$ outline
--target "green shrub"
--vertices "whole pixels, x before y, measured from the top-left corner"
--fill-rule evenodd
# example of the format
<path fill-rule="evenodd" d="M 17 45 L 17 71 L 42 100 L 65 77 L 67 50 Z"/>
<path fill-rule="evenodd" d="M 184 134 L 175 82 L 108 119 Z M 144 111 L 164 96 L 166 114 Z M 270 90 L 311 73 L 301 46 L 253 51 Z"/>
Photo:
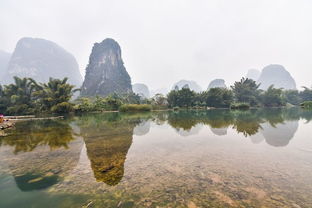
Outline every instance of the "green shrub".
<path fill-rule="evenodd" d="M 232 104 L 231 104 L 230 108 L 234 110 L 237 110 L 235 109 L 240 110 L 246 110 L 250 108 L 250 105 L 247 103 L 234 103 Z"/>
<path fill-rule="evenodd" d="M 173 109 L 174 111 L 178 111 L 179 109 L 179 107 L 175 106 L 177 107 L 173 107 Z"/>
<path fill-rule="evenodd" d="M 73 105 L 71 103 L 65 102 L 61 102 L 63 103 L 59 103 L 55 105 L 51 108 L 51 111 L 55 113 L 68 113 L 72 111 L 73 111 Z"/>
<path fill-rule="evenodd" d="M 76 102 L 78 103 L 74 106 L 74 110 L 77 112 L 89 112 L 94 110 L 94 107 L 90 99 L 89 98 L 81 97 L 83 98 L 79 98 Z"/>
<path fill-rule="evenodd" d="M 301 107 L 305 109 L 312 109 L 312 101 L 305 101 L 299 105 L 301 106 Z"/>
<path fill-rule="evenodd" d="M 119 111 L 124 112 L 129 112 L 144 111 L 150 111 L 152 110 L 152 106 L 147 104 L 125 104 L 120 106 Z"/>

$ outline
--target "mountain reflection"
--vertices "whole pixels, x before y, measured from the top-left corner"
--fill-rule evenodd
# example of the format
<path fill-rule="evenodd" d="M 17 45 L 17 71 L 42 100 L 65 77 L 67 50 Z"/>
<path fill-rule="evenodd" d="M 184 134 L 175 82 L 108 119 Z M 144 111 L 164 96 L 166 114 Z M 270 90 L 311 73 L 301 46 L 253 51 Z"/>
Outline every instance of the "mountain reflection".
<path fill-rule="evenodd" d="M 184 136 L 197 134 L 199 132 L 198 125 L 202 124 L 210 126 L 211 132 L 216 135 L 222 136 L 227 134 L 227 129 L 230 127 L 236 130 L 238 134 L 242 133 L 245 137 L 249 137 L 254 144 L 261 143 L 264 139 L 268 145 L 277 147 L 286 146 L 293 137 L 298 128 L 299 123 L 298 122 L 300 118 L 304 118 L 309 122 L 312 117 L 312 113 L 298 108 L 284 109 L 275 108 L 277 109 L 256 109 L 245 111 L 218 110 L 200 111 L 188 111 L 168 112 L 168 124 L 176 130 L 178 134 L 186 131 L 192 133 L 186 134 L 181 134 Z"/>
<path fill-rule="evenodd" d="M 8 136 L 0 138 L 0 156 L 4 156 L 2 160 L 8 167 L 20 190 L 29 191 L 47 188 L 62 180 L 78 163 L 83 143 L 85 143 L 87 155 L 96 181 L 105 183 L 111 186 L 118 184 L 123 177 L 125 160 L 133 139 L 133 135 L 142 136 L 149 133 L 151 126 L 169 124 L 181 136 L 198 135 L 202 128 L 208 127 L 214 135 L 223 136 L 227 134 L 228 130 L 233 129 L 239 134 L 250 139 L 252 143 L 258 144 L 264 141 L 271 146 L 278 147 L 286 146 L 294 136 L 299 126 L 299 119 L 303 119 L 309 122 L 312 118 L 312 112 L 296 108 L 291 109 L 256 109 L 245 111 L 217 110 L 200 111 L 192 110 L 188 111 L 143 113 L 126 114 L 122 113 L 89 114 L 65 120 L 52 120 L 23 122 L 17 123 L 15 128 L 7 131 Z"/>
<path fill-rule="evenodd" d="M 124 174 L 124 165 L 127 153 L 132 143 L 134 128 L 142 123 L 145 128 L 145 121 L 151 114 L 138 114 L 128 115 L 116 113 L 113 113 L 108 115 L 87 115 L 79 119 L 78 126 L 80 127 L 81 135 L 84 139 L 87 151 L 88 158 L 89 158 L 94 175 L 97 181 L 106 183 L 107 184 L 113 186 L 120 182 Z M 143 133 L 147 130 L 143 128 Z"/>

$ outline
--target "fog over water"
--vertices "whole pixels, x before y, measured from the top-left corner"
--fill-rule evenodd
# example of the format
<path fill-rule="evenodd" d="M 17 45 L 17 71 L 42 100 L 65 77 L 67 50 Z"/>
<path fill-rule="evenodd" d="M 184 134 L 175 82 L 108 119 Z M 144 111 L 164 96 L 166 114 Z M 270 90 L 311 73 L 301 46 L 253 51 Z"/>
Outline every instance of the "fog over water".
<path fill-rule="evenodd" d="M 152 89 L 165 87 L 170 89 L 174 83 L 181 79 L 188 79 L 197 81 L 205 90 L 210 81 L 217 78 L 224 78 L 228 86 L 246 74 L 248 69 L 254 68 L 260 69 L 269 64 L 282 64 L 291 74 L 297 82 L 297 86 L 311 86 L 312 66 L 312 2 L 308 0 L 300 0 L 296 1 L 288 0 L 239 0 L 235 1 L 225 0 L 198 1 L 184 0 L 128 0 L 118 1 L 96 0 L 85 1 L 79 0 L 51 0 L 47 1 L 35 0 L 22 1 L 14 0 L 0 0 L 0 50 L 12 52 L 17 41 L 23 37 L 37 37 L 51 40 L 62 46 L 76 57 L 83 76 L 93 44 L 109 37 L 114 38 L 120 45 L 125 66 L 131 77 L 133 83 L 139 82 L 147 84 Z"/>

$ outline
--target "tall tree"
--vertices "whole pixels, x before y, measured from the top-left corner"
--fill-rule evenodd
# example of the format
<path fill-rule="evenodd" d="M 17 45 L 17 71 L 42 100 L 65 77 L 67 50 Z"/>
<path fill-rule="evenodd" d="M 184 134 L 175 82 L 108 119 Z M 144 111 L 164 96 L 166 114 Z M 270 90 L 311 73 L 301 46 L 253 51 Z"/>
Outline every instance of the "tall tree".
<path fill-rule="evenodd" d="M 233 101 L 233 95 L 232 91 L 225 88 L 212 88 L 206 93 L 205 97 L 205 101 L 208 107 L 219 107 L 223 108 L 225 107 L 229 107 Z"/>
<path fill-rule="evenodd" d="M 6 85 L 2 91 L 3 96 L 5 97 L 7 107 L 6 112 L 6 113 L 15 115 L 23 113 L 25 114 L 29 114 L 34 113 L 35 109 L 33 103 L 33 93 L 35 92 L 35 88 L 34 81 L 28 78 L 22 78 L 14 77 L 14 83 L 9 85 Z"/>
<path fill-rule="evenodd" d="M 278 89 L 273 87 L 275 86 L 271 85 L 263 94 L 261 97 L 262 97 L 262 102 L 264 106 L 269 107 L 278 107 L 283 106 L 287 103 L 285 103 L 285 98 L 284 98 L 282 89 L 280 88 Z"/>
<path fill-rule="evenodd" d="M 232 88 L 236 101 L 238 102 L 242 102 L 247 103 L 253 106 L 258 104 L 260 91 L 258 88 L 259 88 L 260 84 L 256 84 L 256 83 L 254 80 L 246 78 L 242 78 L 239 82 L 235 82 L 233 86 L 230 87 Z"/>
<path fill-rule="evenodd" d="M 56 79 L 50 78 L 48 83 L 37 85 L 35 85 L 37 90 L 34 95 L 38 98 L 37 103 L 43 111 L 50 111 L 60 113 L 66 112 L 70 111 L 72 107 L 69 101 L 75 92 L 79 90 L 80 89 L 74 89 L 74 85 L 69 84 L 67 83 L 68 79 L 69 78 L 60 79 Z"/>
<path fill-rule="evenodd" d="M 307 87 L 303 87 L 304 90 L 300 92 L 300 96 L 303 102 L 304 101 L 312 101 L 312 89 Z"/>

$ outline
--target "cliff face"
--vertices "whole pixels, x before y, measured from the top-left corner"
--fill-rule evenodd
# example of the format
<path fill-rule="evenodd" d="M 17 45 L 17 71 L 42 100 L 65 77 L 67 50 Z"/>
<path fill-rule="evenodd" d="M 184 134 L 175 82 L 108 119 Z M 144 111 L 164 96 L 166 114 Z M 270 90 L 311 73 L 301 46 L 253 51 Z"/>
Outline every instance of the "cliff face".
<path fill-rule="evenodd" d="M 55 43 L 47 40 L 36 38 L 22 38 L 18 42 L 9 62 L 7 69 L 3 76 L 1 80 L 6 84 L 13 82 L 13 76 L 24 77 L 29 77 L 34 79 L 39 82 L 48 82 L 50 77 L 63 79 L 65 77 L 69 77 L 69 82 L 77 87 L 80 87 L 82 83 L 82 79 L 76 59 L 69 53 Z"/>
<path fill-rule="evenodd" d="M 290 74 L 282 65 L 273 64 L 265 67 L 263 69 L 259 78 L 257 82 L 260 83 L 260 89 L 266 90 L 270 85 L 274 85 L 275 88 L 294 89 L 296 89 L 296 83 L 294 79 Z"/>
<path fill-rule="evenodd" d="M 92 96 L 97 95 L 106 96 L 113 93 L 122 94 L 132 92 L 131 79 L 124 66 L 121 56 L 121 51 L 120 47 L 118 43 L 112 39 L 106 39 L 100 43 L 95 43 L 93 47 L 92 52 L 89 58 L 89 63 L 86 69 L 86 73 L 84 82 L 82 87 L 81 96 Z"/>
<path fill-rule="evenodd" d="M 181 80 L 179 81 L 173 85 L 172 89 L 176 89 L 176 85 L 178 88 L 178 89 L 182 89 L 184 86 L 188 85 L 190 89 L 196 92 L 198 92 L 202 91 L 201 87 L 194 81 L 185 80 Z"/>
<path fill-rule="evenodd" d="M 147 85 L 140 83 L 135 83 L 137 84 L 133 84 L 132 88 L 134 93 L 139 94 L 141 96 L 145 98 L 149 98 L 150 97 L 150 93 L 148 88 Z"/>
<path fill-rule="evenodd" d="M 220 79 L 216 79 L 212 81 L 211 81 L 208 87 L 208 89 L 215 88 L 226 88 L 225 81 L 226 80 Z"/>

